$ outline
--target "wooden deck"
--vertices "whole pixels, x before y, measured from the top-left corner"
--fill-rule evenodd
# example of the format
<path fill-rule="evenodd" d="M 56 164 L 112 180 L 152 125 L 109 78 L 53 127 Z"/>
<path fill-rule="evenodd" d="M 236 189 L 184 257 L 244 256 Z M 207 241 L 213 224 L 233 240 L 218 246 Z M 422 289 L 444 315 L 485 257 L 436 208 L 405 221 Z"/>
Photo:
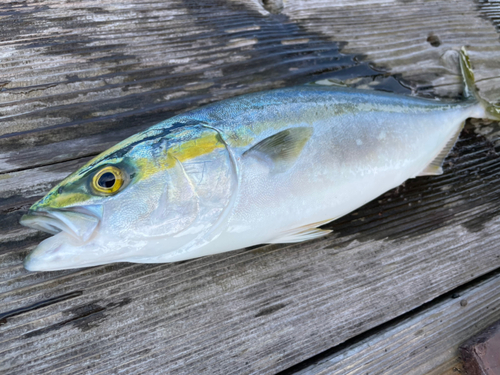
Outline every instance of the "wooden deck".
<path fill-rule="evenodd" d="M 90 158 L 122 139 L 175 114 L 203 104 L 244 93 L 328 79 L 341 80 L 357 87 L 416 93 L 426 96 L 460 96 L 461 84 L 452 49 L 467 45 L 482 96 L 498 100 L 500 87 L 500 2 L 463 0 L 443 1 L 361 0 L 355 1 L 301 0 L 174 0 L 30 1 L 1 2 L 0 8 L 0 374 L 142 374 L 451 374 L 463 373 L 458 357 L 458 345 L 500 318 L 500 124 L 489 121 L 470 120 L 446 163 L 444 176 L 416 178 L 326 227 L 335 231 L 323 239 L 292 245 L 270 245 L 171 264 L 152 265 L 120 264 L 57 272 L 29 273 L 22 266 L 22 258 L 47 235 L 18 225 L 20 216 L 55 184 Z"/>

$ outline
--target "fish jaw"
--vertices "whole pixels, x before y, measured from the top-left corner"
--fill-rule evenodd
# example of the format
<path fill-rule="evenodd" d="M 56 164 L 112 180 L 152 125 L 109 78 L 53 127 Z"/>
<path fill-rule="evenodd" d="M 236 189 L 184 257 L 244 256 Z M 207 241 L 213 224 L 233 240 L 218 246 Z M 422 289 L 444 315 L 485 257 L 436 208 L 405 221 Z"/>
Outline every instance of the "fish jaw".
<path fill-rule="evenodd" d="M 41 242 L 24 260 L 24 267 L 29 271 L 51 271 L 72 268 L 77 268 L 81 267 L 80 262 L 78 259 L 79 253 L 68 251 L 68 248 L 76 248 L 79 246 L 71 246 L 70 243 L 75 241 L 74 237 L 64 232 L 61 232 Z"/>
<path fill-rule="evenodd" d="M 102 246 L 98 241 L 91 241 L 85 244 L 78 244 L 73 237 L 64 232 L 61 232 L 41 242 L 24 260 L 24 267 L 29 271 L 52 271 L 90 267 L 121 261 L 120 255 L 115 251 L 110 251 L 109 247 Z M 112 250 L 116 249 L 115 246 Z"/>
<path fill-rule="evenodd" d="M 100 207 L 90 207 L 82 208 L 81 207 L 61 210 L 41 209 L 33 208 L 21 218 L 20 223 L 25 226 L 55 235 L 43 241 L 25 258 L 24 265 L 27 270 L 33 271 L 52 270 L 68 268 L 78 268 L 80 263 L 78 251 L 82 246 L 89 243 L 96 235 L 101 219 L 101 211 Z"/>

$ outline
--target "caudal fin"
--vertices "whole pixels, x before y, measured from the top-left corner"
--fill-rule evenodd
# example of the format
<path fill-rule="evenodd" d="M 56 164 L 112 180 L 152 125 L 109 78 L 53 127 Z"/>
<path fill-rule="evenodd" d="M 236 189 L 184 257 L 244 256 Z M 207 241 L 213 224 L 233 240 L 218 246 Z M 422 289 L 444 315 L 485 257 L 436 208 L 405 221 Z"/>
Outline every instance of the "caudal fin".
<path fill-rule="evenodd" d="M 465 47 L 462 47 L 460 51 L 460 66 L 463 80 L 464 84 L 464 96 L 467 98 L 475 98 L 483 107 L 485 112 L 486 118 L 493 120 L 500 120 L 500 107 L 494 104 L 487 101 L 480 96 L 475 85 L 474 73 L 471 65 L 470 60 Z"/>

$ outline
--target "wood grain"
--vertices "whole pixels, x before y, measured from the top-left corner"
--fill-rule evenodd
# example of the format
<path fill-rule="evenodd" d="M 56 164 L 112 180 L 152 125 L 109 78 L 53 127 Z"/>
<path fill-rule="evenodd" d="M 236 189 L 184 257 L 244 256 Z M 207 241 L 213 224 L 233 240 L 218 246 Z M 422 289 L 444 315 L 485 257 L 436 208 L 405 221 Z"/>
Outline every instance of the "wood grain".
<path fill-rule="evenodd" d="M 454 96 L 459 92 L 460 78 L 456 61 L 449 50 L 461 46 L 467 46 L 475 66 L 478 85 L 483 95 L 493 100 L 498 100 L 498 86 L 500 82 L 500 45 L 495 27 L 498 11 L 498 2 L 451 1 L 408 1 L 374 0 L 353 2 L 346 0 L 337 1 L 321 0 L 312 2 L 301 0 L 289 0 L 283 12 L 297 22 L 309 32 L 323 34 L 333 40 L 341 40 L 347 42 L 342 48 L 342 52 L 353 54 L 363 54 L 364 58 L 372 62 L 378 67 L 399 75 L 400 79 L 415 90 L 423 91 L 430 90 L 437 95 Z"/>
<path fill-rule="evenodd" d="M 342 348 L 301 369 L 286 371 L 282 374 L 308 375 L 333 374 L 374 374 L 442 375 L 446 372 L 453 373 L 464 373 L 459 360 L 459 345 L 497 320 L 500 316 L 500 274 L 497 272 L 465 288 L 461 288 L 445 295 L 400 319 L 377 330 L 368 336 Z"/>
<path fill-rule="evenodd" d="M 323 239 L 289 246 L 275 245 L 243 250 L 175 264 L 153 265 L 117 264 L 71 271 L 30 273 L 22 268 L 22 258 L 46 235 L 17 225 L 27 208 L 70 172 L 110 145 L 169 116 L 209 102 L 244 93 L 331 78 L 348 81 L 352 86 L 458 97 L 461 90 L 451 49 L 468 44 L 483 94 L 492 98 L 498 83 L 500 42 L 495 28 L 498 4 L 460 0 L 446 2 L 424 1 L 357 1 L 354 5 L 341 2 L 260 1 L 241 0 L 202 2 L 198 0 L 98 1 L 63 2 L 51 0 L 1 3 L 0 13 L 0 372 L 8 374 L 45 373 L 90 373 L 253 374 L 276 373 L 338 345 L 500 267 L 499 242 L 500 207 L 500 128 L 497 122 L 470 121 L 446 163 L 444 176 L 414 179 L 328 226 L 335 233 Z"/>
<path fill-rule="evenodd" d="M 118 2 L 107 0 L 61 3 L 57 1 L 27 2 L 22 6 L 3 4 L 1 55 L 0 75 L 3 82 L 0 97 L 1 128 L 0 133 L 0 173 L 66 160 L 97 153 L 124 138 L 175 114 L 205 103 L 249 92 L 313 80 L 325 70 L 336 71 L 356 65 L 351 56 L 340 56 L 337 45 L 317 35 L 309 35 L 296 24 L 284 18 L 271 17 L 265 9 L 253 2 L 208 1 L 201 7 L 197 1 L 133 1 Z"/>

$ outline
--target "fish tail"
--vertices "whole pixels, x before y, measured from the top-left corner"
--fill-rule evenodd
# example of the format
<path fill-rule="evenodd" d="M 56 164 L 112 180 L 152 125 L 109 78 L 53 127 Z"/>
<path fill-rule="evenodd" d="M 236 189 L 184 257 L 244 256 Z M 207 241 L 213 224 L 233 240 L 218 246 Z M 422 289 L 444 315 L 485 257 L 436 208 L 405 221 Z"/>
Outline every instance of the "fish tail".
<path fill-rule="evenodd" d="M 494 104 L 489 102 L 481 97 L 476 87 L 475 82 L 474 74 L 467 51 L 463 46 L 460 51 L 460 66 L 463 80 L 464 84 L 464 96 L 467 98 L 474 98 L 480 103 L 484 110 L 484 114 L 486 118 L 493 120 L 500 120 L 500 107 Z"/>

